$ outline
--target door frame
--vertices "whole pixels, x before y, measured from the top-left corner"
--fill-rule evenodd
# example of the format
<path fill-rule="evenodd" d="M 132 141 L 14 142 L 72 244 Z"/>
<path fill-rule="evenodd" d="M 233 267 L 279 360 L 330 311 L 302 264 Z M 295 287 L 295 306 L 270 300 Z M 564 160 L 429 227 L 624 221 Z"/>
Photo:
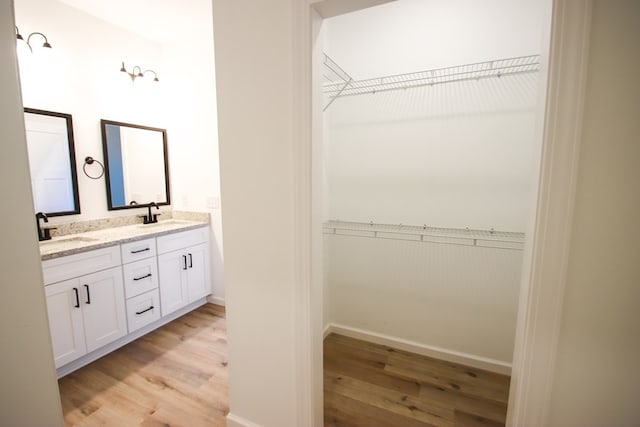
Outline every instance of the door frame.
<path fill-rule="evenodd" d="M 571 230 L 580 148 L 592 1 L 548 0 L 549 25 L 542 48 L 543 67 L 536 138 L 540 148 L 536 155 L 536 168 L 539 172 L 535 185 L 535 195 L 525 248 L 507 420 L 507 426 L 545 425 L 552 391 L 555 361 L 562 318 L 563 301 L 570 247 Z M 318 196 L 314 194 L 314 172 L 318 165 L 314 158 L 312 77 L 313 29 L 320 11 L 330 9 L 335 0 L 305 0 L 292 2 L 293 131 L 294 145 L 295 234 L 296 256 L 294 269 L 297 285 L 295 295 L 297 330 L 296 339 L 297 415 L 298 425 L 322 426 L 322 391 L 322 277 L 316 259 L 322 248 L 317 232 L 320 227 Z M 373 0 L 343 0 L 341 13 L 358 10 L 381 2 Z M 344 9 L 345 3 L 350 3 L 352 7 Z"/>

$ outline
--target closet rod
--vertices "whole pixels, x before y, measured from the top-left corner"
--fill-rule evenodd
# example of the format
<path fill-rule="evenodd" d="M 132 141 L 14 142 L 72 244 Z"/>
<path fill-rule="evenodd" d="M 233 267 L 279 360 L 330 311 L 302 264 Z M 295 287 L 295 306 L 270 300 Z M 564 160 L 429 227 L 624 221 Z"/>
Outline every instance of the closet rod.
<path fill-rule="evenodd" d="M 361 80 L 342 81 L 335 83 L 324 84 L 323 92 L 333 100 L 339 97 L 394 90 L 413 88 L 424 86 L 431 86 L 439 84 L 472 80 L 476 80 L 493 77 L 499 78 L 504 76 L 536 72 L 540 70 L 540 54 L 487 61 L 442 68 Z"/>
<path fill-rule="evenodd" d="M 398 224 L 390 224 L 366 223 L 347 221 L 332 220 L 323 223 L 323 234 L 357 237 L 398 240 L 455 245 L 514 250 L 524 250 L 524 233 L 487 230 L 429 227 L 425 225 L 421 226 Z"/>

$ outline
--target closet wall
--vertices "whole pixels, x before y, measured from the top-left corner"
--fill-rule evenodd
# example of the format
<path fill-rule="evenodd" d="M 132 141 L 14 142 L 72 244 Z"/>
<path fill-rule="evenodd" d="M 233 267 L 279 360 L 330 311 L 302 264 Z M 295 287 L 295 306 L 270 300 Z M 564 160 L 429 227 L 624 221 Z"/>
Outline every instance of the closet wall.
<path fill-rule="evenodd" d="M 325 275 L 328 297 L 325 325 L 346 333 L 402 346 L 425 353 L 454 358 L 504 372 L 509 369 L 513 347 L 524 230 L 532 196 L 535 108 L 538 92 L 538 73 L 527 73 L 337 98 L 325 112 Z M 542 12 L 539 2 L 494 0 L 485 2 L 403 0 L 325 21 L 326 53 L 356 80 L 536 54 L 540 51 Z"/>

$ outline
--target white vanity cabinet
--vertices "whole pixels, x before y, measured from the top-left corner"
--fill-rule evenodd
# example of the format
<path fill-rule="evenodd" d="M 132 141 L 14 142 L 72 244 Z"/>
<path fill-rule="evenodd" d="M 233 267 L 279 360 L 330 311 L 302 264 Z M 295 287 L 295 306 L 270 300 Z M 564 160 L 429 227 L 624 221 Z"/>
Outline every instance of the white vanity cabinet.
<path fill-rule="evenodd" d="M 59 376 L 69 373 L 205 303 L 205 297 L 210 294 L 209 227 L 204 226 L 165 234 L 159 232 L 148 235 L 121 239 L 119 244 L 102 248 L 53 257 L 42 262 L 49 323 L 56 368 Z"/>
<path fill-rule="evenodd" d="M 128 329 L 130 333 L 161 318 L 160 300 L 158 286 L 158 273 L 156 253 L 156 244 L 155 237 L 129 243 L 124 243 L 121 247 L 122 255 Z"/>
<path fill-rule="evenodd" d="M 57 368 L 122 337 L 127 334 L 122 273 L 119 246 L 105 248 L 49 260 L 43 262 L 43 273 L 45 280 L 45 292 L 55 363 Z"/>
<path fill-rule="evenodd" d="M 159 283 L 162 313 L 165 316 L 211 293 L 210 282 L 209 237 L 207 228 L 199 228 L 193 230 L 157 237 Z"/>

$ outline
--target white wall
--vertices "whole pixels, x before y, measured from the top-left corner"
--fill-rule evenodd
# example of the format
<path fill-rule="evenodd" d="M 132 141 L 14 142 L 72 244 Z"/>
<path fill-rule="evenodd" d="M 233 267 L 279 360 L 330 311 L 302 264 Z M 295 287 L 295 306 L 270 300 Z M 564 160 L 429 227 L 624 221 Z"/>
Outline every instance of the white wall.
<path fill-rule="evenodd" d="M 537 75 L 527 74 L 490 79 L 339 98 L 326 110 L 329 126 L 327 169 L 329 218 L 353 221 L 420 225 L 524 232 L 529 207 L 532 172 Z"/>
<path fill-rule="evenodd" d="M 444 84 L 438 86 L 338 98 L 327 110 L 330 136 L 327 161 L 329 218 L 335 219 L 452 227 L 524 231 L 529 206 L 537 80 L 536 73 L 484 80 Z M 531 0 L 515 2 L 506 0 L 476 1 L 402 0 L 326 20 L 326 52 L 356 80 L 539 53 L 541 40 L 542 4 Z"/>
<path fill-rule="evenodd" d="M 199 9 L 187 32 L 183 31 L 179 40 L 160 43 L 152 41 L 55 0 L 18 0 L 16 7 L 16 19 L 21 32 L 26 35 L 34 31 L 44 32 L 53 47 L 47 58 L 37 55 L 30 55 L 20 60 L 24 106 L 72 114 L 73 120 L 81 215 L 51 218 L 51 224 L 143 213 L 137 210 L 107 211 L 105 179 L 91 180 L 82 173 L 83 158 L 90 156 L 102 160 L 102 146 L 99 119 L 106 119 L 167 129 L 168 137 L 172 209 L 210 212 L 212 219 L 212 267 L 213 295 L 218 303 L 224 303 L 218 152 L 216 127 L 215 74 L 211 4 L 208 0 L 193 0 L 184 6 Z M 122 60 L 130 71 L 134 65 L 155 70 L 160 80 L 159 84 L 143 85 L 138 80 L 134 85 L 119 69 Z"/>
<path fill-rule="evenodd" d="M 2 383 L 0 390 L 0 424 L 10 426 L 62 426 L 62 411 L 59 399 L 46 313 L 44 290 L 34 221 L 25 133 L 15 52 L 15 33 L 12 1 L 0 2 L 0 94 L 0 137 L 2 141 L 2 155 L 0 159 L 0 193 L 5 202 L 0 213 L 0 224 L 2 237 L 0 264 L 2 291 L 0 302 L 0 336 L 2 340 L 2 361 L 0 368 Z"/>
<path fill-rule="evenodd" d="M 168 118 L 170 167 L 172 171 L 172 204 L 175 209 L 210 213 L 213 236 L 212 241 L 212 269 L 213 295 L 217 303 L 224 303 L 225 291 L 223 282 L 222 225 L 220 195 L 220 170 L 218 148 L 215 66 L 213 44 L 212 5 L 210 0 L 189 1 L 190 6 L 197 5 L 200 11 L 196 19 L 191 21 L 190 32 L 179 40 L 163 46 L 162 55 L 162 67 L 165 79 L 171 83 L 167 87 L 167 98 L 171 100 L 169 108 L 171 112 Z"/>
<path fill-rule="evenodd" d="M 640 407 L 637 402 L 640 395 L 640 311 L 637 306 L 640 299 L 640 268 L 638 264 L 640 253 L 640 229 L 636 226 L 640 214 L 640 170 L 639 117 L 640 111 L 640 87 L 637 83 L 637 70 L 640 65 L 640 53 L 637 42 L 640 38 L 640 3 L 631 0 L 614 2 L 596 0 L 593 7 L 586 100 L 568 276 L 555 372 L 555 382 L 550 400 L 551 408 L 547 425 L 571 427 L 622 426 L 640 426 Z"/>
<path fill-rule="evenodd" d="M 224 207 L 225 276 L 229 346 L 229 391 L 230 405 L 229 426 L 252 425 L 244 420 L 265 426 L 296 427 L 296 409 L 299 397 L 296 392 L 296 332 L 295 318 L 294 293 L 294 176 L 292 128 L 292 34 L 290 2 L 286 0 L 260 1 L 213 0 L 222 199 Z"/>
<path fill-rule="evenodd" d="M 165 99 L 165 84 L 150 89 L 133 83 L 119 70 L 122 60 L 130 70 L 134 65 L 155 69 L 163 80 L 162 72 L 159 68 L 161 57 L 161 46 L 57 1 L 33 0 L 17 0 L 16 5 L 16 21 L 21 33 L 26 34 L 35 31 L 44 32 L 53 48 L 46 56 L 37 54 L 21 56 L 21 84 L 25 107 L 35 108 L 72 114 L 73 123 L 81 214 L 76 216 L 53 218 L 51 223 L 135 214 L 135 210 L 107 212 L 105 179 L 91 180 L 82 173 L 82 166 L 86 155 L 103 160 L 99 119 L 106 119 L 157 127 L 166 128 L 169 104 Z"/>
<path fill-rule="evenodd" d="M 480 2 L 473 0 L 399 0 L 382 5 L 329 19 L 326 23 L 329 39 L 325 50 L 346 72 L 356 79 L 361 79 L 485 61 L 502 57 L 512 57 L 539 53 L 541 40 L 542 2 L 535 0 L 484 0 Z"/>
<path fill-rule="evenodd" d="M 491 229 L 524 232 L 531 207 L 535 149 L 534 132 L 538 91 L 538 74 L 524 74 L 339 98 L 326 110 L 327 219 L 390 224 L 408 224 L 452 228 Z M 325 243 L 330 312 L 325 322 L 414 344 L 416 350 L 433 347 L 449 354 L 465 354 L 467 364 L 489 359 L 497 370 L 509 366 L 512 360 L 522 259 L 522 251 L 479 248 L 327 235 Z M 355 79 L 366 78 L 540 53 L 542 33 L 542 4 L 532 1 L 401 1 L 326 20 L 327 53 Z"/>
<path fill-rule="evenodd" d="M 417 352 L 423 347 L 434 348 L 451 353 L 465 353 L 469 363 L 481 359 L 491 359 L 495 369 L 508 366 L 512 358 L 517 312 L 518 289 L 523 251 L 442 244 L 333 235 L 326 235 L 329 290 L 330 296 L 330 323 L 414 343 Z"/>

